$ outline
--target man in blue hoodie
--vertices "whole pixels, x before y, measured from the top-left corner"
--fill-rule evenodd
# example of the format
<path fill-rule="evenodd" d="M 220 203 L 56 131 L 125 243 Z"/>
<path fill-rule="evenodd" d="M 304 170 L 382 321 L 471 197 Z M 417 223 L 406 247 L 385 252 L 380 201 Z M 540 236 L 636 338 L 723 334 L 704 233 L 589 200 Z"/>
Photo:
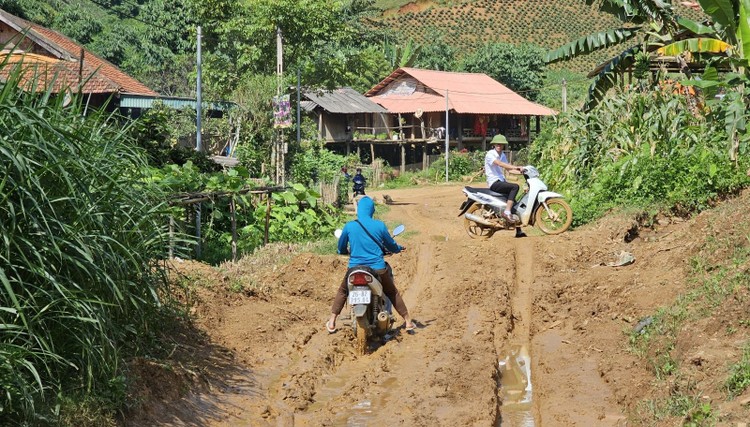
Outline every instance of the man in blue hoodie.
<path fill-rule="evenodd" d="M 375 206 L 373 200 L 366 196 L 360 199 L 357 205 L 357 220 L 348 222 L 344 227 L 338 241 L 338 254 L 350 254 L 348 267 L 361 266 L 368 266 L 378 273 L 385 293 L 405 322 L 404 326 L 407 331 L 413 331 L 415 326 L 410 317 L 406 306 L 399 292 L 395 286 L 391 267 L 384 259 L 383 248 L 392 253 L 398 253 L 406 248 L 397 244 L 382 221 L 374 219 Z M 336 320 L 343 308 L 348 295 L 346 275 L 336 294 L 332 307 L 330 320 L 326 323 L 326 328 L 330 334 L 336 331 Z"/>

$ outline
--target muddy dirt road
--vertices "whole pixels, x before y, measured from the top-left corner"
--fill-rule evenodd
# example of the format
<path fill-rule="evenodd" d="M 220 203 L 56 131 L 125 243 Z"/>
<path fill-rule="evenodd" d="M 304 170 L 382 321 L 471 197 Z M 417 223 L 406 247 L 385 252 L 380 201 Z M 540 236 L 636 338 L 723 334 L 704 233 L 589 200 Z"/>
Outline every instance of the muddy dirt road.
<path fill-rule="evenodd" d="M 362 357 L 355 356 L 353 334 L 339 320 L 339 332 L 329 335 L 324 328 L 334 292 L 345 269 L 345 257 L 307 253 L 292 255 L 280 246 L 254 260 L 245 259 L 236 266 L 217 269 L 186 262 L 176 266 L 185 280 L 205 282 L 189 296 L 201 337 L 175 336 L 175 355 L 192 375 L 150 378 L 165 397 L 131 418 L 132 425 L 214 426 L 624 426 L 628 409 L 650 385 L 652 377 L 627 350 L 624 332 L 677 292 L 686 256 L 696 249 L 672 242 L 689 232 L 678 225 L 635 239 L 624 239 L 635 225 L 621 218 L 558 236 L 546 236 L 531 228 L 527 238 L 513 239 L 513 232 L 500 232 L 486 242 L 469 239 L 456 215 L 463 198 L 459 185 L 450 185 L 372 193 L 378 201 L 386 192 L 394 202 L 383 219 L 391 226 L 403 222 L 408 231 L 397 240 L 409 250 L 390 257 L 397 283 L 419 327 L 414 335 L 404 333 L 400 317 L 394 337 Z M 620 250 L 628 250 L 638 258 L 638 268 L 606 266 Z M 272 269 L 260 265 L 263 258 L 288 260 Z M 186 393 L 169 393 L 178 385 L 192 389 Z M 531 387 L 526 383 L 524 365 L 530 366 Z"/>

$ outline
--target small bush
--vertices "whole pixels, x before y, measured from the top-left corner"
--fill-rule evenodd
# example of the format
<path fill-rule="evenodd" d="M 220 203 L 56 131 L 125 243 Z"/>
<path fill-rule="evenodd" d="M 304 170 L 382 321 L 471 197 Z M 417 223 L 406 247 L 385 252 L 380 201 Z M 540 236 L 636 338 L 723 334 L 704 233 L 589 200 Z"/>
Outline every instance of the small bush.
<path fill-rule="evenodd" d="M 745 349 L 741 360 L 730 368 L 730 375 L 726 382 L 726 386 L 728 393 L 731 397 L 735 397 L 743 393 L 750 385 L 750 345 L 746 345 Z"/>

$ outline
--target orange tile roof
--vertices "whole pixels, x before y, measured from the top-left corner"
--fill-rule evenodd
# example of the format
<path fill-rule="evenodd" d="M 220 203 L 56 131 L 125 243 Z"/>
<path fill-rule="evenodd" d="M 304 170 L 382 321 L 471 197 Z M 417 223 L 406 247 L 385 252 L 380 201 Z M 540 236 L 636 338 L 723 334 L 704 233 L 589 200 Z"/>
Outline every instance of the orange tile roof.
<path fill-rule="evenodd" d="M 528 100 L 485 74 L 436 71 L 411 68 L 399 68 L 365 94 L 393 113 L 411 113 L 421 110 L 425 112 L 446 111 L 446 89 L 448 97 L 448 108 L 459 113 L 472 114 L 536 115 L 545 116 L 557 114 L 554 110 Z"/>
<path fill-rule="evenodd" d="M 104 94 L 117 92 L 117 85 L 105 77 L 86 66 L 81 70 L 78 62 L 67 61 L 34 54 L 12 54 L 6 60 L 6 55 L 0 54 L 0 62 L 4 61 L 6 65 L 0 69 L 0 79 L 7 80 L 19 67 L 21 71 L 21 77 L 18 85 L 25 90 L 43 91 L 51 87 L 51 92 L 58 93 L 67 90 L 78 93 L 80 84 L 84 83 L 81 92 L 85 94 Z"/>
<path fill-rule="evenodd" d="M 83 48 L 83 73 L 80 72 L 80 60 L 82 46 L 58 32 L 21 19 L 0 10 L 0 18 L 4 18 L 22 29 L 30 28 L 27 38 L 36 43 L 43 42 L 53 46 L 59 51 L 67 53 L 73 60 L 59 57 L 54 51 L 49 53 L 54 56 L 58 56 L 58 62 L 44 70 L 47 76 L 51 76 L 57 73 L 59 77 L 54 86 L 77 86 L 80 73 L 84 80 L 89 78 L 83 88 L 83 93 L 123 93 L 155 96 L 159 94 L 127 74 L 114 65 Z M 40 69 L 37 63 L 34 68 L 38 70 Z"/>

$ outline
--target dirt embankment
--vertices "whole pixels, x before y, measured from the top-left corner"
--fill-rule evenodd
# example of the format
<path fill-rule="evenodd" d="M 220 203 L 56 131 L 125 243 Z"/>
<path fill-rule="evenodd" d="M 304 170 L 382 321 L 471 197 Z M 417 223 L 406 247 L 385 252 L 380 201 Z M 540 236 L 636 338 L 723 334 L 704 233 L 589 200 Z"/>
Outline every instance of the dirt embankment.
<path fill-rule="evenodd" d="M 654 367 L 630 350 L 628 338 L 633 328 L 687 291 L 691 258 L 718 256 L 706 253 L 706 235 L 716 231 L 716 215 L 736 215 L 750 204 L 746 195 L 724 212 L 708 212 L 686 222 L 662 221 L 647 227 L 622 215 L 558 236 L 545 236 L 530 230 L 528 239 L 512 239 L 512 232 L 500 232 L 488 241 L 470 240 L 455 216 L 462 197 L 459 185 L 388 191 L 394 202 L 385 218 L 389 224 L 404 223 L 409 231 L 400 241 L 409 251 L 390 257 L 397 283 L 419 327 L 413 336 L 398 329 L 392 338 L 360 358 L 355 355 L 352 334 L 341 322 L 337 333 L 328 335 L 323 326 L 347 260 L 341 256 L 301 253 L 284 246 L 270 247 L 236 265 L 215 269 L 192 262 L 174 262 L 176 277 L 191 285 L 183 297 L 191 303 L 194 324 L 175 334 L 169 376 L 141 360 L 133 366 L 145 375 L 134 396 L 143 403 L 127 417 L 127 425 L 274 426 L 403 425 L 413 426 L 514 425 L 509 396 L 502 391 L 499 363 L 513 349 L 524 347 L 530 356 L 533 399 L 523 410 L 540 426 L 616 426 L 648 424 L 647 399 L 669 398 L 676 387 L 713 405 L 727 423 L 750 420 L 749 392 L 725 405 L 720 389 L 729 363 L 737 360 L 750 335 L 750 322 L 736 323 L 748 314 L 737 312 L 739 305 L 714 307 L 714 317 L 686 326 L 671 357 L 687 366 L 680 378 L 655 379 Z M 676 425 L 681 421 L 666 414 L 651 425 Z M 634 264 L 619 256 L 622 252 L 634 255 Z M 744 231 L 736 230 L 738 246 Z"/>

